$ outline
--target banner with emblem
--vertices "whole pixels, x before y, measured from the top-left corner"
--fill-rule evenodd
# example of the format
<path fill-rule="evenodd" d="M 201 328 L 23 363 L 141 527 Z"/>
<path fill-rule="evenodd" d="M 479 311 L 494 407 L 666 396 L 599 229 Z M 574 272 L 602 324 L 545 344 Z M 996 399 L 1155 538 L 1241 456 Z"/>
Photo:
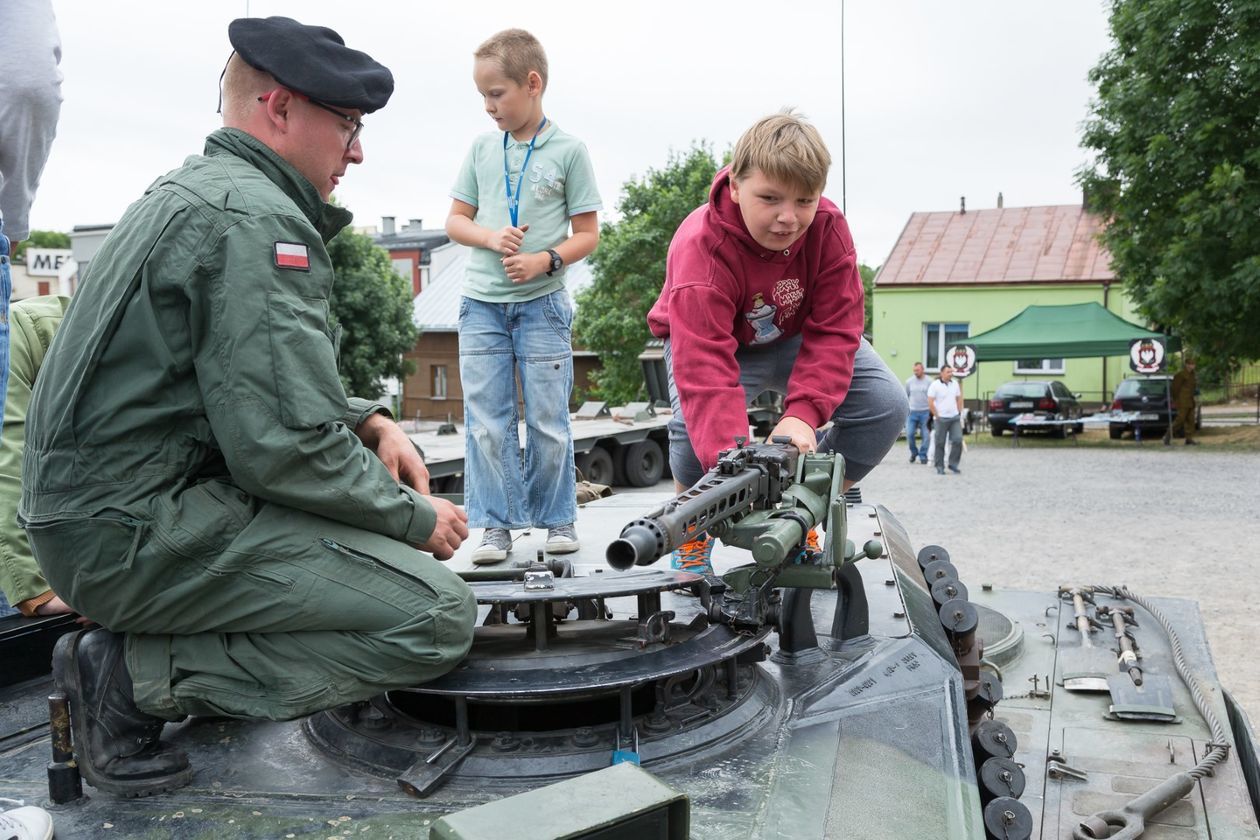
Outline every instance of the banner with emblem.
<path fill-rule="evenodd" d="M 974 346 L 969 344 L 953 345 L 947 350 L 944 363 L 952 367 L 954 377 L 965 378 L 975 371 L 976 363 L 976 351 Z"/>
<path fill-rule="evenodd" d="M 1133 371 L 1143 374 L 1153 374 L 1165 370 L 1166 364 L 1166 353 L 1163 341 L 1158 338 L 1143 338 L 1134 340 L 1130 343 L 1129 356 L 1130 367 Z"/>

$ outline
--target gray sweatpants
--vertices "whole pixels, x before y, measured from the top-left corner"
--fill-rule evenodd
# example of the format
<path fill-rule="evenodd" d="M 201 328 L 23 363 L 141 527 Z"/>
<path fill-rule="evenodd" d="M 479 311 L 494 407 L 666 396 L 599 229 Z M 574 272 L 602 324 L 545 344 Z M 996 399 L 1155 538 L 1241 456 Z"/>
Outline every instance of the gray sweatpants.
<path fill-rule="evenodd" d="M 949 453 L 948 464 L 951 469 L 957 469 L 959 464 L 962 452 L 962 438 L 961 415 L 957 415 L 948 418 L 936 417 L 934 423 L 935 442 L 934 447 L 934 464 L 938 470 L 943 469 L 945 465 L 945 450 L 947 437 L 949 442 Z"/>
<path fill-rule="evenodd" d="M 839 452 L 845 457 L 845 478 L 856 481 L 867 475 L 892 447 L 904 426 L 908 408 L 905 389 L 866 340 L 862 339 L 856 354 L 853 375 L 848 393 L 832 415 L 832 425 L 819 445 L 819 450 Z M 766 390 L 786 395 L 787 385 L 802 342 L 800 335 L 767 347 L 742 347 L 735 352 L 740 371 L 740 382 L 749 403 Z M 690 442 L 674 380 L 670 342 L 666 339 L 664 351 L 673 416 L 668 425 L 670 466 L 676 480 L 684 486 L 692 486 L 703 476 L 703 470 Z M 743 430 L 732 430 L 733 437 Z"/>

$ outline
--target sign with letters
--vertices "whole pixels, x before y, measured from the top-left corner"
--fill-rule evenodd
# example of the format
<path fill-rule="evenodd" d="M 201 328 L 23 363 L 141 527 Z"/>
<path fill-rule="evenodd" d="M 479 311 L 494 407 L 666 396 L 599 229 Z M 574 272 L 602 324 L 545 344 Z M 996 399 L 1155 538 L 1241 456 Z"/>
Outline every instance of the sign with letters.
<path fill-rule="evenodd" d="M 1142 374 L 1153 374 L 1164 370 L 1166 365 L 1166 354 L 1163 341 L 1159 338 L 1134 339 L 1130 344 L 1129 359 L 1131 369 Z"/>
<path fill-rule="evenodd" d="M 58 249 L 32 248 L 28 247 L 25 251 L 26 271 L 29 276 L 42 276 L 57 277 L 62 266 L 73 258 L 73 253 L 71 249 Z"/>
<path fill-rule="evenodd" d="M 952 346 L 947 350 L 944 363 L 952 367 L 954 377 L 965 378 L 975 371 L 976 363 L 976 352 L 973 345 L 963 344 Z"/>

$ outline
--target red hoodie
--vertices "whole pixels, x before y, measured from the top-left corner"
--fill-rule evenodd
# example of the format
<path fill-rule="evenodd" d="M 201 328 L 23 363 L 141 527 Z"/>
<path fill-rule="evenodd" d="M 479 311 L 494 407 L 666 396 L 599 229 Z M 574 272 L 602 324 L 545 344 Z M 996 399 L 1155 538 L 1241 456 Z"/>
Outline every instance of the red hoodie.
<path fill-rule="evenodd" d="M 737 347 L 768 345 L 801 333 L 802 343 L 789 380 L 784 412 L 817 428 L 827 421 L 848 392 L 864 321 L 864 295 L 853 244 L 845 219 L 833 202 L 821 198 L 816 216 L 801 238 L 783 252 L 765 250 L 752 238 L 729 191 L 729 169 L 723 168 L 714 179 L 709 202 L 689 214 L 670 243 L 663 290 L 647 317 L 652 334 L 670 341 L 672 371 L 692 445 L 705 471 L 715 466 L 718 454 L 747 432 L 746 400 L 735 358 Z"/>

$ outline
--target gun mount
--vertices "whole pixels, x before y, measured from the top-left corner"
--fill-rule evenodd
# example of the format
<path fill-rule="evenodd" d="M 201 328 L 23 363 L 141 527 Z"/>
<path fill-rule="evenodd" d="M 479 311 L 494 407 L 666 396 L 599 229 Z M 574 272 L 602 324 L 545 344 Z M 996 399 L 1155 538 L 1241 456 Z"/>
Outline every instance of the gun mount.
<path fill-rule="evenodd" d="M 622 528 L 620 537 L 608 545 L 606 560 L 614 570 L 650 565 L 675 548 L 706 533 L 730 546 L 748 549 L 756 565 L 741 573 L 725 575 L 726 582 L 740 592 L 747 590 L 757 572 L 773 577 L 777 586 L 805 588 L 835 588 L 835 571 L 858 555 L 847 539 L 843 490 L 844 463 L 840 454 L 802 454 L 784 438 L 766 444 L 741 445 L 721 453 L 717 465 L 688 490 Z M 827 541 L 820 556 L 810 557 L 805 551 L 807 534 L 818 525 L 824 527 Z M 873 544 L 862 549 L 869 556 L 878 556 L 883 549 Z"/>

